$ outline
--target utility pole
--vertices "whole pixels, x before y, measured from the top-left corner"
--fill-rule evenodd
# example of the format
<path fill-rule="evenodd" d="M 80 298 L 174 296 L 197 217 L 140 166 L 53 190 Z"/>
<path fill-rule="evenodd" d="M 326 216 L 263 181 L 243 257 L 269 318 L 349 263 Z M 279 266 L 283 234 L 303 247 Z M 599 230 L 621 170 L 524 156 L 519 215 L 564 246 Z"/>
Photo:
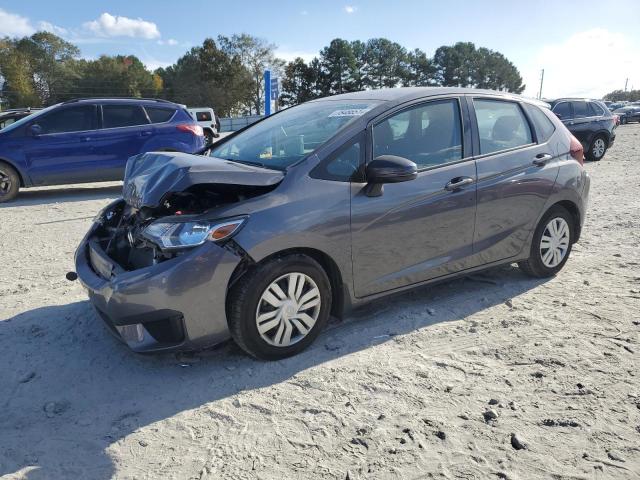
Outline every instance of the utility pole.
<path fill-rule="evenodd" d="M 538 95 L 538 99 L 542 99 L 542 92 L 544 77 L 544 69 L 542 69 L 541 72 L 540 82 L 540 86 Z"/>
<path fill-rule="evenodd" d="M 626 78 L 624 91 L 627 92 L 628 80 L 630 79 Z"/>

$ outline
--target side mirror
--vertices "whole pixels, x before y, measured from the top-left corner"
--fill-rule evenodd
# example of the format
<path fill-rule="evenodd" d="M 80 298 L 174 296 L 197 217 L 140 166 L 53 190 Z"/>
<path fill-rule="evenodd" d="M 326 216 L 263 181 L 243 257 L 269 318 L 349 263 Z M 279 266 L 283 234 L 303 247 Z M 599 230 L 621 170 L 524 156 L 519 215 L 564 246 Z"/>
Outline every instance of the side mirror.
<path fill-rule="evenodd" d="M 562 119 L 562 115 L 558 113 L 556 113 L 554 112 L 556 116 L 560 119 Z"/>
<path fill-rule="evenodd" d="M 367 189 L 366 194 L 369 196 L 381 196 L 383 191 L 382 186 L 386 183 L 396 183 L 414 180 L 417 176 L 417 166 L 414 162 L 402 157 L 391 155 L 383 155 L 375 158 L 367 165 L 366 170 Z"/>
<path fill-rule="evenodd" d="M 40 136 L 42 133 L 42 128 L 40 125 L 36 124 L 32 124 L 29 128 L 30 135 L 36 138 Z"/>

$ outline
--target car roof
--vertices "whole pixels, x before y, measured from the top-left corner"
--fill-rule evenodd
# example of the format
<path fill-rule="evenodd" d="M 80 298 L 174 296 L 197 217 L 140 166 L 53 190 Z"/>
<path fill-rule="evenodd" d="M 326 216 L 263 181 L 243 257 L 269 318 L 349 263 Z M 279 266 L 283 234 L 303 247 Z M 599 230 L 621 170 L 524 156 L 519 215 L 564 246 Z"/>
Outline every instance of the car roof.
<path fill-rule="evenodd" d="M 561 101 L 575 101 L 596 102 L 603 102 L 602 100 L 589 98 L 579 97 L 561 97 L 559 98 L 547 100 L 546 101 L 550 103 L 557 103 Z"/>
<path fill-rule="evenodd" d="M 387 88 L 346 93 L 314 100 L 312 102 L 327 101 L 337 101 L 352 100 L 363 101 L 368 100 L 375 101 L 400 103 L 411 100 L 433 96 L 448 95 L 475 94 L 497 96 L 505 98 L 520 100 L 543 105 L 545 103 L 538 100 L 526 98 L 516 94 L 491 90 L 467 88 L 455 87 L 400 87 L 398 88 Z"/>
<path fill-rule="evenodd" d="M 125 104 L 138 103 L 148 105 L 157 105 L 159 106 L 164 105 L 172 107 L 179 107 L 179 105 L 170 101 L 161 99 L 145 98 L 123 98 L 96 97 L 94 98 L 78 98 L 63 102 L 61 104 L 82 103 L 90 103 L 113 104 Z"/>

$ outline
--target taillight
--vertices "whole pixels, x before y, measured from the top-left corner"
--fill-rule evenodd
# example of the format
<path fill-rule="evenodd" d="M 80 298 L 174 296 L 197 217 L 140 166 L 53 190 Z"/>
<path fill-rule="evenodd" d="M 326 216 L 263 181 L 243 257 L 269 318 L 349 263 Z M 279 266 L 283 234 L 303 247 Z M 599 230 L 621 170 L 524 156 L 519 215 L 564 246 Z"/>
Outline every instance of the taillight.
<path fill-rule="evenodd" d="M 570 153 L 571 157 L 578 161 L 582 166 L 584 163 L 584 152 L 582 144 L 570 133 Z"/>
<path fill-rule="evenodd" d="M 199 136 L 203 137 L 204 133 L 203 129 L 200 125 L 192 124 L 180 124 L 176 126 L 178 130 L 190 133 L 195 136 Z"/>

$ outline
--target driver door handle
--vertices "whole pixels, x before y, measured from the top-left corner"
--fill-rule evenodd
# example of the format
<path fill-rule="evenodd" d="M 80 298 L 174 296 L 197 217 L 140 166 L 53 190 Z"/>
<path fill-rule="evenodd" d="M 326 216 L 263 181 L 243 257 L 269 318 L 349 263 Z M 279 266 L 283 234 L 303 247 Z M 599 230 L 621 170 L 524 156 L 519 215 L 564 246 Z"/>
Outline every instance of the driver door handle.
<path fill-rule="evenodd" d="M 542 153 L 537 155 L 533 161 L 533 165 L 538 166 L 540 167 L 545 165 L 552 159 L 552 155 L 547 153 Z"/>
<path fill-rule="evenodd" d="M 474 179 L 470 177 L 455 177 L 448 182 L 445 186 L 445 190 L 450 191 L 455 191 L 466 186 L 470 185 L 474 183 Z"/>

